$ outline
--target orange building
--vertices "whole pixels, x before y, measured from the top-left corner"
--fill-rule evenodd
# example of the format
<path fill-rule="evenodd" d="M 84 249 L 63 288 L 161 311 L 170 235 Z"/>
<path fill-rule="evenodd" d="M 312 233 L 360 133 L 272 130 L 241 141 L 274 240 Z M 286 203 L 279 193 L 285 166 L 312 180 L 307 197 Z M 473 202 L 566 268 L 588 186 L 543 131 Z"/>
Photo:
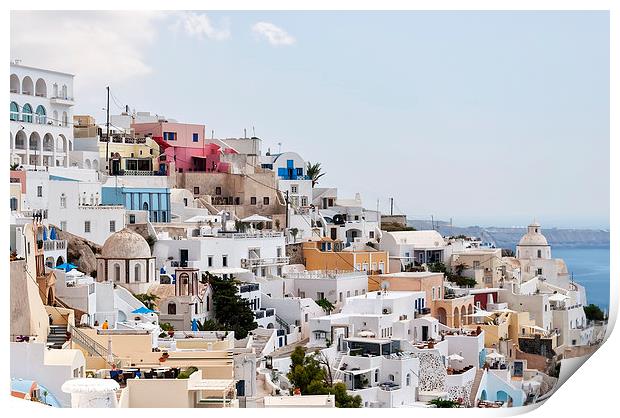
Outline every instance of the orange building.
<path fill-rule="evenodd" d="M 357 247 L 348 247 L 344 248 L 342 241 L 332 239 L 325 237 L 318 241 L 304 242 L 302 247 L 304 262 L 307 270 L 329 270 L 352 271 L 365 271 L 369 273 L 379 274 L 388 272 L 389 262 L 389 254 L 385 251 L 379 251 L 367 246 Z"/>

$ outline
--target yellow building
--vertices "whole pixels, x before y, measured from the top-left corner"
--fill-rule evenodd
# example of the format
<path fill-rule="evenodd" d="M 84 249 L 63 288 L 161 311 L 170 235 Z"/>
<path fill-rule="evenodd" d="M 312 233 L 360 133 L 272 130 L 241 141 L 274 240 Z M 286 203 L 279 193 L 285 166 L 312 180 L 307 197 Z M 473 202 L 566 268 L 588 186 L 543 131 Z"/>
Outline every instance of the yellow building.
<path fill-rule="evenodd" d="M 123 131 L 116 128 L 110 128 L 110 139 L 109 143 L 101 129 L 95 122 L 94 117 L 87 115 L 75 115 L 73 119 L 74 123 L 74 137 L 76 141 L 89 141 L 88 149 L 95 147 L 99 153 L 100 161 L 106 161 L 106 153 L 109 158 L 109 166 L 110 174 L 115 175 L 127 174 L 132 175 L 151 175 L 159 170 L 160 147 L 151 137 L 136 137 L 133 133 L 133 129 Z"/>
<path fill-rule="evenodd" d="M 375 274 L 388 273 L 389 259 L 389 254 L 385 251 L 379 251 L 367 246 L 359 250 L 354 250 L 350 248 L 343 248 L 342 241 L 331 239 L 325 237 L 318 241 L 303 242 L 302 246 L 304 262 L 307 270 L 317 270 L 364 271 Z"/>

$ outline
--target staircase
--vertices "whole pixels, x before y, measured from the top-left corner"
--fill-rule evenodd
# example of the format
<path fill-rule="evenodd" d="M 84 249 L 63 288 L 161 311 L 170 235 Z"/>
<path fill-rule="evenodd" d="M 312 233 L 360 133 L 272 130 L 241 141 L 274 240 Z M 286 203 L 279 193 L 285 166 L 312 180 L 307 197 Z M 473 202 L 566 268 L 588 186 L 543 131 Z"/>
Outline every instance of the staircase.
<path fill-rule="evenodd" d="M 285 329 L 288 334 L 290 334 L 291 330 L 290 328 L 290 324 L 284 320 L 276 314 L 275 317 L 277 323 L 280 327 L 281 329 Z"/>
<path fill-rule="evenodd" d="M 64 345 L 68 339 L 67 332 L 67 326 L 63 325 L 50 325 L 49 329 L 50 329 L 49 333 L 47 337 L 47 344 L 46 344 L 48 348 L 57 349 L 62 349 Z"/>
<path fill-rule="evenodd" d="M 107 361 L 111 358 L 112 362 L 118 366 L 120 366 L 120 361 L 114 354 L 109 352 L 106 347 L 105 347 L 81 331 L 77 328 L 73 326 L 69 325 L 68 329 L 71 334 L 72 341 L 81 346 L 90 356 L 95 357 L 100 357 Z"/>
<path fill-rule="evenodd" d="M 470 407 L 476 407 L 477 405 L 477 395 L 476 397 L 483 375 L 484 377 L 485 370 L 483 369 L 478 369 L 475 376 L 471 389 L 469 400 Z"/>
<path fill-rule="evenodd" d="M 268 336 L 263 336 L 254 334 L 252 337 L 253 339 L 252 346 L 255 350 L 255 353 L 257 357 L 258 358 L 262 356 L 262 353 L 270 337 Z"/>
<path fill-rule="evenodd" d="M 334 366 L 333 368 L 335 371 L 333 379 L 334 379 L 334 382 L 339 381 L 344 381 L 344 372 L 340 370 L 340 366 L 343 356 L 347 354 L 344 352 L 339 351 L 336 356 L 334 360 Z"/>

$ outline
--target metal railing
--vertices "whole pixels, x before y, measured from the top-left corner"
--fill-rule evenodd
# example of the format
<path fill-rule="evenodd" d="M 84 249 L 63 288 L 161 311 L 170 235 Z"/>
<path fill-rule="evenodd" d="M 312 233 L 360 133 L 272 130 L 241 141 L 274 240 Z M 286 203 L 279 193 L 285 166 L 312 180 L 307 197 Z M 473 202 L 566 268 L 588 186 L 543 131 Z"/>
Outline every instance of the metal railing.
<path fill-rule="evenodd" d="M 65 250 L 67 246 L 67 241 L 65 240 L 48 240 L 43 242 L 43 247 L 44 251 Z"/>
<path fill-rule="evenodd" d="M 114 364 L 120 365 L 120 362 L 114 354 L 109 352 L 106 347 L 105 347 L 72 325 L 68 324 L 68 330 L 71 334 L 71 339 L 82 347 L 92 356 L 98 356 L 108 361 L 110 355 Z"/>

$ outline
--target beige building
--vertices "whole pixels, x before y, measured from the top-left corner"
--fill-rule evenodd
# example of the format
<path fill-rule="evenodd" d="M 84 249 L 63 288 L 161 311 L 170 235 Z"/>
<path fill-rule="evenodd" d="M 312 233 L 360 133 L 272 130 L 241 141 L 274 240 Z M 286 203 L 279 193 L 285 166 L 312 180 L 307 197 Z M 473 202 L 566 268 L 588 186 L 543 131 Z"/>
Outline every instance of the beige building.
<path fill-rule="evenodd" d="M 475 279 L 477 283 L 475 288 L 490 288 L 499 287 L 504 277 L 504 264 L 501 254 L 501 249 L 470 249 L 452 254 L 450 265 L 452 272 L 461 268 L 463 276 Z"/>
<path fill-rule="evenodd" d="M 244 218 L 256 214 L 271 217 L 275 224 L 279 224 L 281 229 L 285 227 L 286 204 L 284 198 L 277 188 L 276 175 L 270 171 L 256 173 L 246 176 L 238 174 L 222 173 L 196 173 L 190 172 L 176 173 L 176 187 L 184 188 L 193 193 L 194 197 L 200 198 L 205 203 L 205 207 L 212 205 L 218 212 L 222 210 L 232 212 L 239 218 Z"/>

